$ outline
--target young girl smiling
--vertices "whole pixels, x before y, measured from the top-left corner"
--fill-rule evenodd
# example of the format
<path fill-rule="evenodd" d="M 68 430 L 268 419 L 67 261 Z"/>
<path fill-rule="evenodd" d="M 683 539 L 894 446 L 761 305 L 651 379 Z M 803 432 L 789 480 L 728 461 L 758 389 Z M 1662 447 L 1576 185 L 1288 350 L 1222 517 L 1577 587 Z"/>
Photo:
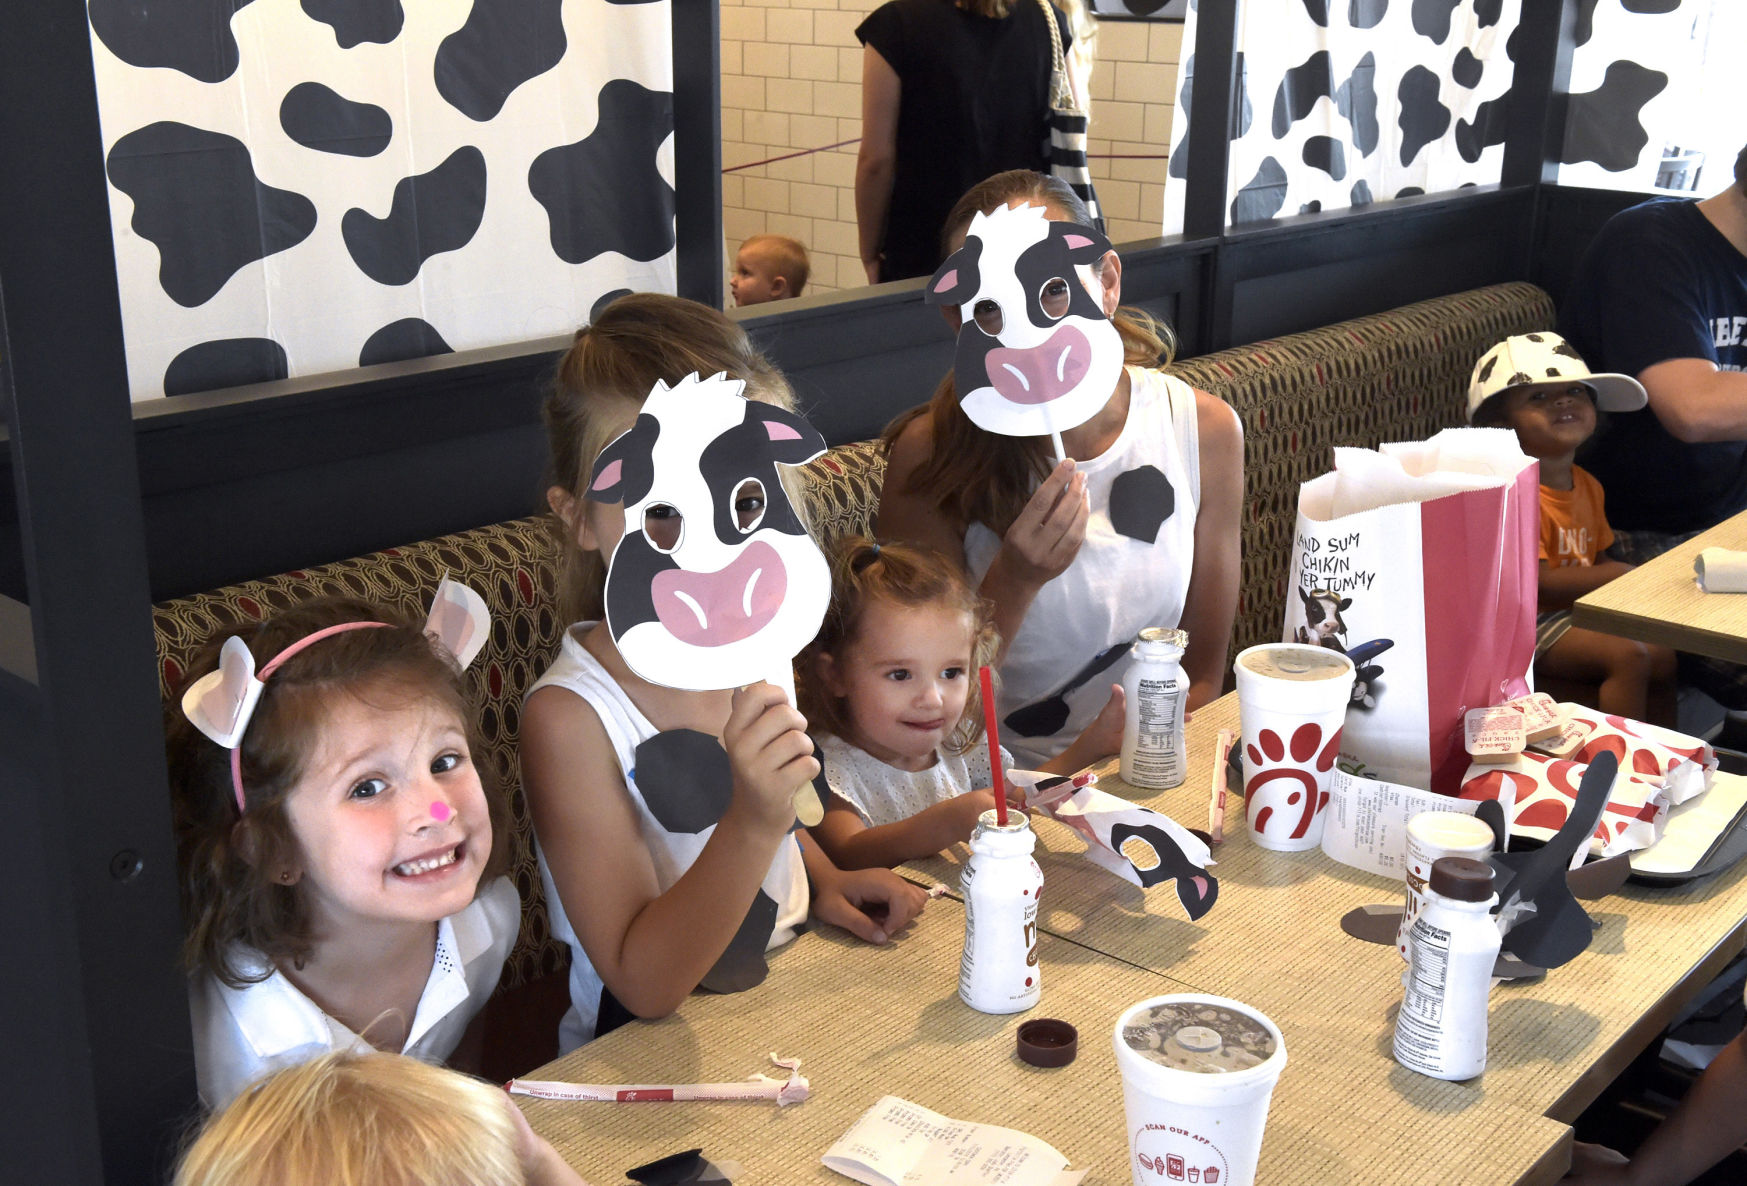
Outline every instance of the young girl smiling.
<path fill-rule="evenodd" d="M 968 838 L 982 812 L 995 807 L 986 747 L 976 744 L 983 734 L 981 695 L 975 673 L 992 659 L 998 642 L 984 605 L 955 566 L 936 553 L 907 545 L 851 540 L 841 546 L 834 568 L 833 601 L 820 635 L 802 659 L 801 707 L 816 733 L 825 779 L 832 791 L 823 822 L 811 830 L 825 852 L 842 868 L 863 868 L 927 856 Z M 1119 749 L 1123 715 L 1120 685 L 1115 687 L 1104 709 L 1078 738 L 1042 769 L 1070 774 Z"/>

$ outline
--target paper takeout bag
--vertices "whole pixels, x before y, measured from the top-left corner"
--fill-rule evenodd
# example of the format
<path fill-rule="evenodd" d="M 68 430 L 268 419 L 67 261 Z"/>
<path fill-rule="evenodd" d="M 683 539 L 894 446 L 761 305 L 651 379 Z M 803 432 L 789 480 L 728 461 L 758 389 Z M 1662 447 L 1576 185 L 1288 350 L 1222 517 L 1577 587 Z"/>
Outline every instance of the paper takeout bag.
<path fill-rule="evenodd" d="M 1449 429 L 1424 442 L 1384 445 L 1377 451 L 1337 447 L 1334 471 L 1301 486 L 1282 638 L 1325 645 L 1352 656 L 1359 674 L 1343 733 L 1342 755 L 1368 777 L 1455 795 L 1468 763 L 1460 730 L 1465 709 L 1495 704 L 1526 693 L 1534 649 L 1538 569 L 1538 466 L 1519 449 L 1514 433 L 1498 429 Z"/>

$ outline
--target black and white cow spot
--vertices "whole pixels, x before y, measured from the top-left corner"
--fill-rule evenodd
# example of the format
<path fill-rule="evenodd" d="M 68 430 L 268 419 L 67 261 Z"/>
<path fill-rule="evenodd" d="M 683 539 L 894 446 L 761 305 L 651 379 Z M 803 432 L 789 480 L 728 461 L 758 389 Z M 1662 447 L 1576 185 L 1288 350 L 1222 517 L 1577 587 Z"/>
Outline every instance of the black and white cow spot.
<path fill-rule="evenodd" d="M 599 120 L 595 130 L 581 141 L 542 152 L 529 168 L 529 190 L 547 211 L 553 251 L 567 263 L 579 264 L 610 250 L 636 260 L 653 260 L 674 248 L 674 191 L 656 169 L 656 152 L 674 129 L 672 94 L 649 90 L 629 80 L 616 80 L 603 87 L 599 100 Z M 623 200 L 626 192 L 642 195 L 634 204 Z"/>
<path fill-rule="evenodd" d="M 1187 178 L 1190 139 L 1194 134 L 1195 126 L 1190 115 L 1194 57 L 1191 53 L 1183 65 L 1178 101 L 1182 110 L 1185 132 L 1168 163 L 1168 176 L 1182 180 Z M 1253 122 L 1253 109 L 1250 100 L 1245 55 L 1241 50 L 1236 53 L 1235 62 L 1238 92 L 1236 107 L 1236 129 L 1233 138 L 1239 138 L 1247 134 Z"/>
<path fill-rule="evenodd" d="M 338 45 L 345 50 L 364 43 L 388 44 L 400 34 L 406 19 L 400 0 L 301 0 L 301 7 L 307 16 L 332 28 Z"/>
<path fill-rule="evenodd" d="M 1348 21 L 1355 29 L 1370 29 L 1379 24 L 1387 13 L 1389 6 L 1389 0 L 1349 0 Z"/>
<path fill-rule="evenodd" d="M 1666 87 L 1669 76 L 1631 61 L 1620 60 L 1610 63 L 1597 90 L 1567 96 L 1566 136 L 1560 159 L 1563 164 L 1591 161 L 1610 171 L 1622 171 L 1636 164 L 1649 138 L 1641 120 L 1642 107 Z"/>
<path fill-rule="evenodd" d="M 183 350 L 173 358 L 166 370 L 163 381 L 165 395 L 171 396 L 282 379 L 288 376 L 288 361 L 283 347 L 269 338 L 236 338 L 203 342 Z"/>
<path fill-rule="evenodd" d="M 1302 0 L 1307 14 L 1312 23 L 1323 28 L 1328 28 L 1329 0 Z"/>
<path fill-rule="evenodd" d="M 1412 24 L 1417 34 L 1441 45 L 1450 35 L 1452 14 L 1461 0 L 1413 0 L 1411 11 Z"/>
<path fill-rule="evenodd" d="M 1374 196 L 1367 181 L 1363 179 L 1358 179 L 1351 188 L 1349 194 L 1350 205 L 1358 207 L 1370 204 L 1374 201 Z"/>
<path fill-rule="evenodd" d="M 451 353 L 452 349 L 437 330 L 422 318 L 413 317 L 397 320 L 374 331 L 360 349 L 359 366 L 367 366 Z"/>
<path fill-rule="evenodd" d="M 1455 142 L 1459 155 L 1468 162 L 1478 162 L 1485 148 L 1506 142 L 1512 92 L 1507 90 L 1500 98 L 1483 102 L 1475 109 L 1473 120 L 1458 120 L 1455 132 Z"/>
<path fill-rule="evenodd" d="M 1496 25 L 1502 17 L 1503 0 L 1474 0 L 1473 9 L 1478 28 L 1488 28 Z"/>
<path fill-rule="evenodd" d="M 1321 200 L 1313 200 L 1300 206 L 1299 213 L 1303 215 L 1319 213 L 1322 208 Z"/>
<path fill-rule="evenodd" d="M 1368 51 L 1360 60 L 1347 80 L 1342 83 L 1335 96 L 1337 108 L 1348 121 L 1353 133 L 1353 142 L 1362 157 L 1369 157 L 1377 148 L 1380 138 L 1380 126 L 1378 118 L 1378 101 L 1375 89 L 1375 56 Z"/>
<path fill-rule="evenodd" d="M 1318 100 L 1331 95 L 1333 91 L 1329 53 L 1325 50 L 1317 50 L 1300 65 L 1286 70 L 1276 93 L 1272 118 L 1272 132 L 1275 139 L 1284 138 L 1292 125 L 1308 114 Z"/>
<path fill-rule="evenodd" d="M 1425 191 L 1422 187 L 1409 185 L 1399 190 L 1393 195 L 1397 199 L 1421 196 L 1425 195 Z"/>
<path fill-rule="evenodd" d="M 1239 190 L 1232 203 L 1230 221 L 1235 225 L 1267 220 L 1275 216 L 1284 203 L 1287 179 L 1284 169 L 1274 157 L 1268 155 L 1260 164 L 1255 175 Z"/>
<path fill-rule="evenodd" d="M 1155 542 L 1159 529 L 1174 511 L 1174 491 L 1166 475 L 1155 466 L 1147 465 L 1120 474 L 1113 480 L 1109 496 L 1108 514 L 1113 529 L 1123 536 L 1150 544 Z"/>
<path fill-rule="evenodd" d="M 603 294 L 592 304 L 589 314 L 588 321 L 592 323 L 598 320 L 606 308 L 623 296 L 631 295 L 632 290 L 625 288 L 619 288 Z"/>
<path fill-rule="evenodd" d="M 364 274 L 383 285 L 403 285 L 413 280 L 430 257 L 466 246 L 480 226 L 486 200 L 486 172 L 484 158 L 478 149 L 468 146 L 456 150 L 444 162 L 425 174 L 404 178 L 396 184 L 389 213 L 381 219 L 358 207 L 347 211 L 342 220 L 342 235 L 350 257 Z"/>
<path fill-rule="evenodd" d="M 1485 65 L 1464 45 L 1458 52 L 1452 63 L 1451 77 L 1454 82 L 1467 89 L 1472 89 L 1480 82 Z"/>
<path fill-rule="evenodd" d="M 1476 376 L 1476 383 L 1484 383 L 1489 377 L 1499 360 L 1497 354 L 1487 356 Z"/>
<path fill-rule="evenodd" d="M 292 141 L 312 150 L 357 157 L 370 157 L 381 153 L 388 145 L 393 135 L 393 120 L 386 110 L 376 105 L 351 101 L 322 83 L 306 82 L 293 87 L 285 94 L 280 107 L 280 126 Z"/>
<path fill-rule="evenodd" d="M 441 96 L 470 119 L 481 122 L 495 118 L 514 89 L 553 68 L 561 60 L 568 45 L 562 19 L 562 0 L 475 0 L 465 24 L 441 43 L 434 62 L 434 82 Z"/>
<path fill-rule="evenodd" d="M 172 122 L 158 122 L 122 136 L 111 149 L 107 162 L 109 181 L 133 201 L 132 229 L 159 249 L 159 279 L 164 292 L 180 305 L 193 308 L 211 299 L 240 268 L 301 243 L 316 226 L 316 206 L 303 195 L 267 186 L 256 177 L 248 148 L 236 138 Z"/>
<path fill-rule="evenodd" d="M 1399 125 L 1401 133 L 1400 164 L 1407 166 L 1425 145 L 1439 139 L 1450 126 L 1452 113 L 1439 99 L 1439 80 L 1437 75 L 1423 66 L 1415 65 L 1403 75 L 1398 90 L 1400 109 Z"/>
<path fill-rule="evenodd" d="M 180 0 L 176 3 L 146 3 L 139 0 L 88 0 L 90 27 L 105 47 L 120 60 L 135 67 L 173 69 L 204 83 L 216 83 L 230 77 L 240 62 L 240 50 L 229 25 L 232 17 L 252 0 Z"/>
<path fill-rule="evenodd" d="M 1313 136 L 1306 139 L 1302 149 L 1302 158 L 1304 163 L 1325 172 L 1335 181 L 1342 180 L 1346 174 L 1345 150 L 1341 142 L 1327 136 Z"/>

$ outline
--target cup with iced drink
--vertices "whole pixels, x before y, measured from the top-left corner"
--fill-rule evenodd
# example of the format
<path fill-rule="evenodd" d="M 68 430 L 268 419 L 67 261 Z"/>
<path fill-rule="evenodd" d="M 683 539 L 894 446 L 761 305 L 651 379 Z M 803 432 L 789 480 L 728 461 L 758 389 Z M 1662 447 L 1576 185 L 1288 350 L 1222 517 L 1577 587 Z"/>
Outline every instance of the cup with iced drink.
<path fill-rule="evenodd" d="M 1253 1008 L 1232 1000 L 1199 994 L 1173 994 L 1148 999 L 1126 1010 L 1115 1025 L 1114 1046 L 1122 1081 L 1134 1186 L 1193 1181 L 1216 1186 L 1252 1186 L 1272 1092 L 1286 1061 L 1286 1047 L 1277 1027 Z"/>
<path fill-rule="evenodd" d="M 1338 754 L 1343 723 L 1355 676 L 1353 662 L 1336 650 L 1310 645 L 1275 642 L 1240 651 L 1234 666 L 1240 707 L 1243 783 L 1251 838 L 1262 847 L 1280 851 L 1300 851 L 1320 845 L 1329 784 Z"/>

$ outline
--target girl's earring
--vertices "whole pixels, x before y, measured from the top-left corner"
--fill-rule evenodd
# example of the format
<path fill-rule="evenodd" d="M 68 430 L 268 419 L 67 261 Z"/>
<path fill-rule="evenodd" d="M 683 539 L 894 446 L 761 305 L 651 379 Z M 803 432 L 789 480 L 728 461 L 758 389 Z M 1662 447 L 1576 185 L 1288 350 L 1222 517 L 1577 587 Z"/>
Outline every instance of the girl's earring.
<path fill-rule="evenodd" d="M 279 874 L 279 881 L 288 886 L 292 884 L 296 878 L 294 871 L 290 869 L 282 869 Z"/>

